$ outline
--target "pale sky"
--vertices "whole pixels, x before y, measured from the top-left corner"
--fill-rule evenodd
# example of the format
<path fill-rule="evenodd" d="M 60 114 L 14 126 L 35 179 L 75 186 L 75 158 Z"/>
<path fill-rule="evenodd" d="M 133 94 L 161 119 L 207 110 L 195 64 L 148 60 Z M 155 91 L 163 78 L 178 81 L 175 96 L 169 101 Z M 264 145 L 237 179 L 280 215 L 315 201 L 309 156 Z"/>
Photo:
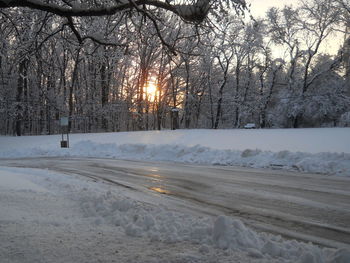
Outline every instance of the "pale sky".
<path fill-rule="evenodd" d="M 295 4 L 299 1 L 295 0 L 246 0 L 246 2 L 251 4 L 251 11 L 253 15 L 254 16 L 258 17 L 259 16 L 264 16 L 266 11 L 271 7 L 276 7 L 280 8 L 284 6 L 285 5 L 293 5 L 293 3 Z"/>
<path fill-rule="evenodd" d="M 258 16 L 264 17 L 266 13 L 267 10 L 272 7 L 282 8 L 283 6 L 287 5 L 296 7 L 299 1 L 297 0 L 246 0 L 247 4 L 251 3 L 251 7 L 250 7 L 252 15 L 257 18 Z M 343 36 L 339 34 L 338 35 L 334 35 L 333 38 L 329 38 L 325 41 L 321 47 L 321 51 L 328 53 L 335 54 L 338 52 L 339 48 L 343 43 Z M 276 53 L 278 53 L 277 50 Z"/>

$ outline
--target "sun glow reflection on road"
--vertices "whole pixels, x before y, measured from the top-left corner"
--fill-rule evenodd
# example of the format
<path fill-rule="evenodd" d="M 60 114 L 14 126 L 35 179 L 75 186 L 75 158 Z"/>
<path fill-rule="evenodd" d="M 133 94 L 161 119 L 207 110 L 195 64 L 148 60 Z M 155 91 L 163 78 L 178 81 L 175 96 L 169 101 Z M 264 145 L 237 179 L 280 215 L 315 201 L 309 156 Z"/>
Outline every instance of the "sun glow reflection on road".
<path fill-rule="evenodd" d="M 158 187 L 150 187 L 149 189 L 158 193 L 163 194 L 170 194 L 170 192 L 162 188 Z"/>

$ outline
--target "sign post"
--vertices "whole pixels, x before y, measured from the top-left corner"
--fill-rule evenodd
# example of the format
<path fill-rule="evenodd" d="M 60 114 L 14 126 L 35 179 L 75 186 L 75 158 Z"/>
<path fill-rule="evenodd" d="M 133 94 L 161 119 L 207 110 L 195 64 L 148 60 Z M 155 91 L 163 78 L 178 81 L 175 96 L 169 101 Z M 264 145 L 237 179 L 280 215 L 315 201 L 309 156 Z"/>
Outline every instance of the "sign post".
<path fill-rule="evenodd" d="M 174 108 L 171 109 L 171 130 L 175 130 L 179 128 L 179 109 L 178 109 L 174 107 Z"/>
<path fill-rule="evenodd" d="M 68 121 L 68 117 L 61 117 L 60 120 L 61 131 L 62 133 L 61 148 L 69 148 L 69 138 Z M 66 135 L 66 140 L 64 139 L 64 135 Z"/>

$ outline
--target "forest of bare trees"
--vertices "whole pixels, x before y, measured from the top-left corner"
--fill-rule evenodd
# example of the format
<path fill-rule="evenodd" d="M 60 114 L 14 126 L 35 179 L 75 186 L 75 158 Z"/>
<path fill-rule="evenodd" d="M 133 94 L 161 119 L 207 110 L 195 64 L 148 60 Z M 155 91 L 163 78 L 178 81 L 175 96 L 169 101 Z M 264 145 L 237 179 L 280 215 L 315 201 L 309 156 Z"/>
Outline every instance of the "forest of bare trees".
<path fill-rule="evenodd" d="M 177 125 L 181 128 L 240 128 L 250 122 L 261 128 L 286 128 L 350 126 L 350 0 L 317 0 L 305 1 L 296 7 L 271 8 L 262 19 L 249 17 L 249 8 L 245 8 L 244 1 L 199 1 L 176 4 L 171 1 L 111 1 L 115 6 L 108 5 L 109 1 L 84 1 L 84 5 L 78 1 L 2 1 L 0 7 L 0 133 L 10 135 L 55 134 L 59 132 L 59 118 L 68 115 L 70 132 L 90 132 L 168 129 L 175 125 L 170 117 L 178 114 Z M 329 43 L 340 43 L 336 51 Z"/>

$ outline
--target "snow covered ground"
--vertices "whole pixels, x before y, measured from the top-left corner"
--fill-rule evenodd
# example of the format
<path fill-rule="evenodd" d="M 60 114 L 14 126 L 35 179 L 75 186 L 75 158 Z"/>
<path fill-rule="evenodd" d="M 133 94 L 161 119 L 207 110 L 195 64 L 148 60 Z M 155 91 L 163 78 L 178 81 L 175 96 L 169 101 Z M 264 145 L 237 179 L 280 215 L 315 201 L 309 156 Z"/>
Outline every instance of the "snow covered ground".
<path fill-rule="evenodd" d="M 142 160 L 168 161 L 223 165 L 235 165 L 259 168 L 264 167 L 275 167 L 300 171 L 333 175 L 350 176 L 350 128 L 324 128 L 320 129 L 270 129 L 244 130 L 240 129 L 230 130 L 189 130 L 105 133 L 95 134 L 71 134 L 70 139 L 70 149 L 59 149 L 60 135 L 48 136 L 0 137 L 0 158 L 11 158 L 41 156 L 63 156 L 112 158 Z"/>
<path fill-rule="evenodd" d="M 22 262 L 74 262 L 78 263 L 89 262 L 253 262 L 260 262 L 341 263 L 350 262 L 350 251 L 345 249 L 330 249 L 291 240 L 285 240 L 279 236 L 256 232 L 248 228 L 239 220 L 225 216 L 213 217 L 177 212 L 168 207 L 144 201 L 123 189 L 99 182 L 45 170 L 21 168 L 0 167 L 0 248 L 1 262 L 7 263 Z"/>

